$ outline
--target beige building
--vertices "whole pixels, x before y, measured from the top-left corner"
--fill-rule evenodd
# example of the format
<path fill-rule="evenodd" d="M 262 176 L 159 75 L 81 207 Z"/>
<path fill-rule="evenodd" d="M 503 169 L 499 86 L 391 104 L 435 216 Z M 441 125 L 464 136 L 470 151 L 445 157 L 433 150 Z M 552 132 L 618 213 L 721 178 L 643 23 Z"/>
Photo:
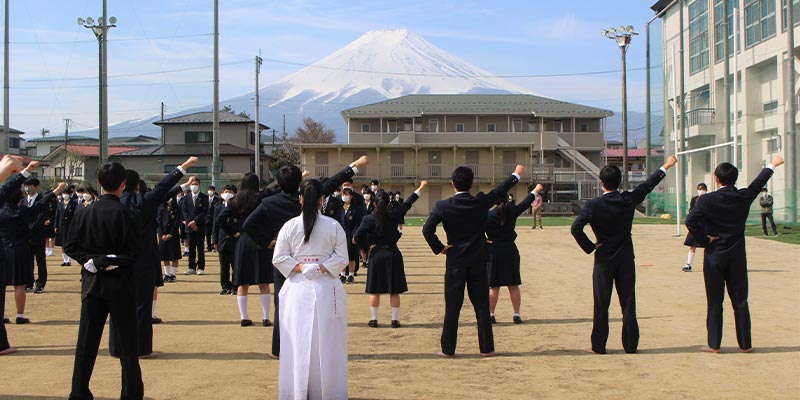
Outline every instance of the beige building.
<path fill-rule="evenodd" d="M 427 214 L 434 202 L 452 195 L 450 176 L 456 166 L 469 166 L 476 175 L 473 191 L 488 190 L 512 172 L 517 163 L 526 165 L 528 170 L 514 193 L 518 198 L 523 197 L 531 183 L 545 184 L 546 213 L 572 214 L 572 201 L 594 197 L 598 194 L 598 175 L 602 160 L 605 118 L 613 114 L 609 111 L 532 95 L 411 95 L 342 111 L 348 130 L 348 144 L 301 144 L 301 165 L 315 176 L 328 176 L 360 155 L 365 154 L 370 158 L 370 164 L 359 172 L 356 183 L 363 184 L 376 177 L 384 189 L 401 192 L 404 197 L 411 193 L 421 179 L 429 180 L 428 194 L 412 208 L 411 214 Z"/>
<path fill-rule="evenodd" d="M 32 138 L 25 141 L 27 154 L 34 159 L 42 159 L 47 156 L 52 152 L 59 148 L 63 148 L 65 141 L 65 135 L 60 135 L 58 136 L 47 136 Z M 70 145 L 93 146 L 97 146 L 99 141 L 98 139 L 79 135 L 69 135 L 68 140 Z"/>
<path fill-rule="evenodd" d="M 651 7 L 655 12 L 661 13 L 664 82 L 663 87 L 665 110 L 664 146 L 666 155 L 674 153 L 676 134 L 680 139 L 680 124 L 676 124 L 676 97 L 680 101 L 680 40 L 681 36 L 680 21 L 683 16 L 685 110 L 684 114 L 686 146 L 682 149 L 689 150 L 732 142 L 734 130 L 738 140 L 738 160 L 733 160 L 733 145 L 690 154 L 688 161 L 682 208 L 685 214 L 689 198 L 698 182 L 706 182 L 713 191 L 713 169 L 721 162 L 730 161 L 740 169 L 739 186 L 747 185 L 776 154 L 787 156 L 787 133 L 798 130 L 796 126 L 788 129 L 786 125 L 788 99 L 797 95 L 797 88 L 788 88 L 786 74 L 788 40 L 786 0 L 686 0 L 682 9 L 679 2 L 660 0 Z M 775 218 L 783 221 L 797 205 L 797 189 L 787 172 L 796 164 L 779 168 L 767 186 L 775 198 Z M 800 0 L 793 0 L 794 7 L 793 30 L 796 38 L 800 38 Z M 727 136 L 725 127 L 726 101 L 730 110 L 731 134 Z M 730 95 L 726 97 L 724 82 L 726 59 L 730 72 L 728 82 Z M 669 191 L 675 204 L 676 184 L 674 179 L 668 179 Z M 728 57 L 725 57 L 725 20 L 728 26 Z M 759 206 L 755 203 L 751 215 L 757 218 Z M 734 21 L 734 10 L 738 10 L 738 20 Z M 792 56 L 797 57 L 797 46 Z M 734 47 L 734 34 L 738 43 Z M 737 88 L 734 93 L 734 76 Z"/>
<path fill-rule="evenodd" d="M 21 136 L 24 132 L 9 127 L 9 134 L 5 136 L 3 125 L 0 125 L 0 154 L 25 155 L 25 140 Z"/>

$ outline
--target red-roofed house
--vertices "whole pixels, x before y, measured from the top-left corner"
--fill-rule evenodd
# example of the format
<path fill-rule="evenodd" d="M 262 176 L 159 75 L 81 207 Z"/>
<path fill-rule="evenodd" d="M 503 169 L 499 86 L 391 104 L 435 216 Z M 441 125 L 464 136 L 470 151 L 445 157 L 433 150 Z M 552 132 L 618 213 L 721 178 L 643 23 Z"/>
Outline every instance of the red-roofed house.
<path fill-rule="evenodd" d="M 646 168 L 646 149 L 634 148 L 628 148 L 628 164 L 629 180 L 632 182 L 643 181 L 646 177 L 647 173 Z M 604 151 L 604 156 L 606 165 L 614 165 L 622 169 L 623 149 L 621 145 L 617 146 L 610 142 L 608 147 Z M 663 153 L 663 149 L 657 149 L 651 148 L 651 156 L 657 156 Z"/>
<path fill-rule="evenodd" d="M 95 179 L 94 173 L 99 166 L 99 147 L 91 145 L 68 145 L 65 153 L 64 145 L 60 145 L 43 158 L 43 161 L 50 165 L 41 167 L 41 177 L 48 179 L 66 179 L 69 183 L 81 182 Z M 138 147 L 131 147 L 113 146 L 108 148 L 108 154 L 112 161 L 116 161 L 114 156 L 121 153 L 136 150 Z M 65 154 L 67 155 L 65 163 Z"/>

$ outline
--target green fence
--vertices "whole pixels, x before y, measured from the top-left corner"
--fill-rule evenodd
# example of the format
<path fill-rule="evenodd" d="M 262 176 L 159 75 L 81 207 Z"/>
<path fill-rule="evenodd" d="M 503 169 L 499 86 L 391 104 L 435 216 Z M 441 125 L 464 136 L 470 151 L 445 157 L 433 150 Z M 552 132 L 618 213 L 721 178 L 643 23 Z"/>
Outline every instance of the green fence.
<path fill-rule="evenodd" d="M 770 193 L 774 199 L 773 215 L 776 222 L 786 222 L 786 216 L 790 213 L 796 213 L 798 205 L 798 189 L 794 189 L 786 191 L 778 191 Z M 670 218 L 675 218 L 677 213 L 676 195 L 667 193 L 651 193 L 648 197 L 650 215 L 655 216 L 659 216 L 665 214 L 669 214 Z M 760 223 L 760 214 L 761 208 L 758 203 L 758 198 L 752 205 L 748 220 L 749 223 Z M 685 218 L 688 212 L 689 201 L 691 196 L 684 194 L 681 209 L 681 219 Z"/>

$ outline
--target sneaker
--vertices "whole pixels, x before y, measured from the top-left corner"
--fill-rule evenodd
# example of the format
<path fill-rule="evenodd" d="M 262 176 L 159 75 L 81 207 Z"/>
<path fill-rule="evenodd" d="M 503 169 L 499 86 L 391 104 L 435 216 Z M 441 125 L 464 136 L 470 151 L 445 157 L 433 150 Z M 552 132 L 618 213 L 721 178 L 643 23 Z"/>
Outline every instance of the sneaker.
<path fill-rule="evenodd" d="M 692 272 L 692 266 L 689 264 L 688 264 L 683 267 L 682 266 L 682 271 L 685 272 Z"/>
<path fill-rule="evenodd" d="M 343 275 L 340 275 L 339 278 L 342 284 L 345 284 L 347 280 L 347 277 Z"/>
<path fill-rule="evenodd" d="M 491 317 L 490 315 L 491 323 L 493 324 L 497 324 L 497 323 L 496 319 L 494 315 L 492 315 Z"/>
<path fill-rule="evenodd" d="M 378 327 L 378 323 L 377 320 L 371 320 L 368 322 L 368 326 L 373 328 L 377 328 Z"/>
<path fill-rule="evenodd" d="M 42 287 L 36 287 L 33 292 L 35 294 L 40 294 L 44 292 L 44 288 Z"/>
<path fill-rule="evenodd" d="M 347 281 L 348 285 L 350 283 L 354 283 L 354 275 L 353 277 L 352 275 L 347 277 Z"/>
<path fill-rule="evenodd" d="M 197 275 L 203 275 L 204 273 L 204 269 L 198 269 L 197 271 Z"/>
<path fill-rule="evenodd" d="M 273 325 L 271 321 L 268 319 L 263 319 L 262 322 L 262 326 L 264 327 L 268 327 Z"/>
<path fill-rule="evenodd" d="M 30 323 L 30 319 L 26 317 L 16 317 L 15 322 L 17 324 L 26 324 Z"/>
<path fill-rule="evenodd" d="M 399 321 L 397 320 L 392 320 L 391 323 L 391 327 L 393 328 L 397 328 L 401 327 L 401 325 Z"/>
<path fill-rule="evenodd" d="M 152 316 L 154 317 L 151 317 L 152 324 L 159 324 L 163 322 L 162 319 L 156 316 Z"/>
<path fill-rule="evenodd" d="M 193 275 L 197 274 L 196 270 L 192 269 L 188 269 L 188 270 L 184 272 L 184 275 Z"/>
<path fill-rule="evenodd" d="M 515 324 L 519 324 L 523 323 L 523 321 L 520 316 L 514 316 L 513 319 L 513 323 Z"/>
<path fill-rule="evenodd" d="M 253 325 L 253 324 L 252 320 L 248 319 L 242 319 L 240 323 L 241 327 L 245 327 Z"/>
<path fill-rule="evenodd" d="M 33 292 L 34 288 L 33 290 L 33 287 L 26 287 L 25 289 L 26 293 L 30 293 Z"/>

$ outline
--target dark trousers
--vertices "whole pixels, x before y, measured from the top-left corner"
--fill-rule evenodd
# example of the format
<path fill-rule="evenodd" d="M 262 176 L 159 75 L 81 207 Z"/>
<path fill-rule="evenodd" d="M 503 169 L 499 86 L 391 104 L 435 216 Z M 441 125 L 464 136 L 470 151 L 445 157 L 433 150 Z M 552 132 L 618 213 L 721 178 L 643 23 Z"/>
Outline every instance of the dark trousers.
<path fill-rule="evenodd" d="M 206 225 L 205 234 L 204 232 L 206 243 L 206 249 L 210 251 L 213 247 L 212 242 L 212 230 L 213 226 L 209 225 Z"/>
<path fill-rule="evenodd" d="M 709 249 L 706 249 L 704 260 L 704 277 L 707 301 L 707 316 L 708 346 L 713 349 L 719 349 L 721 345 L 723 325 L 723 303 L 726 284 L 728 293 L 734 313 L 737 340 L 740 349 L 752 349 L 751 336 L 751 322 L 748 301 L 748 284 L 746 254 L 743 249 L 733 254 L 720 255 L 713 253 L 709 254 Z"/>
<path fill-rule="evenodd" d="M 130 296 L 120 296 L 112 301 L 89 295 L 82 302 L 78 338 L 76 349 L 70 399 L 92 399 L 93 395 L 89 389 L 89 383 L 95 363 L 106 319 L 110 315 L 117 327 L 120 352 L 120 362 L 122 369 L 122 376 L 121 399 L 142 399 L 144 390 L 137 352 L 136 329 L 136 315 L 134 299 Z"/>
<path fill-rule="evenodd" d="M 0 351 L 4 350 L 10 347 L 10 344 L 8 340 L 7 332 L 4 321 L 0 318 Z M 5 304 L 6 287 L 4 283 L 2 274 L 4 273 L 1 264 L 0 267 L 0 314 L 3 314 L 2 310 L 4 310 Z"/>
<path fill-rule="evenodd" d="M 47 280 L 47 268 L 45 250 L 45 245 L 35 245 L 31 244 L 29 247 L 31 255 L 34 259 L 37 266 L 37 278 L 34 286 L 44 288 L 46 284 Z"/>
<path fill-rule="evenodd" d="M 233 286 L 231 280 L 231 271 L 233 267 L 234 255 L 234 250 L 220 250 L 218 252 L 220 264 L 220 284 L 222 290 L 230 290 Z"/>
<path fill-rule="evenodd" d="M 190 228 L 188 234 L 189 250 L 189 258 L 188 269 L 204 269 L 205 265 L 204 246 L 204 231 L 197 231 L 191 232 Z"/>
<path fill-rule="evenodd" d="M 611 300 L 612 287 L 615 285 L 623 315 L 622 340 L 623 347 L 626 353 L 636 353 L 639 340 L 639 329 L 636 314 L 635 283 L 635 264 L 632 259 L 621 262 L 600 264 L 594 264 L 593 279 L 594 307 L 593 328 L 591 336 L 592 350 L 597 353 L 606 354 L 606 345 L 609 333 L 608 318 L 608 311 Z"/>
<path fill-rule="evenodd" d="M 488 272 L 486 263 L 481 263 L 477 265 L 465 266 L 447 266 L 444 281 L 445 299 L 446 307 L 441 342 L 442 352 L 449 355 L 455 354 L 459 316 L 463 303 L 465 285 L 476 315 L 478 330 L 479 349 L 481 353 L 489 353 L 494 351 L 494 342 L 489 310 L 489 297 Z"/>
<path fill-rule="evenodd" d="M 764 233 L 764 235 L 768 235 L 768 232 L 766 222 L 768 218 L 773 232 L 773 234 L 777 235 L 777 228 L 773 218 L 773 213 L 761 213 L 762 228 Z"/>
<path fill-rule="evenodd" d="M 279 294 L 286 279 L 280 271 L 273 267 L 274 291 L 274 313 L 273 326 L 272 349 L 272 354 L 276 356 L 280 356 L 280 340 L 279 317 Z"/>
<path fill-rule="evenodd" d="M 137 350 L 139 356 L 150 355 L 153 351 L 153 331 L 152 320 L 153 286 L 149 284 L 147 289 L 137 290 L 136 299 L 136 330 Z M 116 358 L 121 356 L 119 329 L 113 317 L 109 324 L 109 353 Z"/>

